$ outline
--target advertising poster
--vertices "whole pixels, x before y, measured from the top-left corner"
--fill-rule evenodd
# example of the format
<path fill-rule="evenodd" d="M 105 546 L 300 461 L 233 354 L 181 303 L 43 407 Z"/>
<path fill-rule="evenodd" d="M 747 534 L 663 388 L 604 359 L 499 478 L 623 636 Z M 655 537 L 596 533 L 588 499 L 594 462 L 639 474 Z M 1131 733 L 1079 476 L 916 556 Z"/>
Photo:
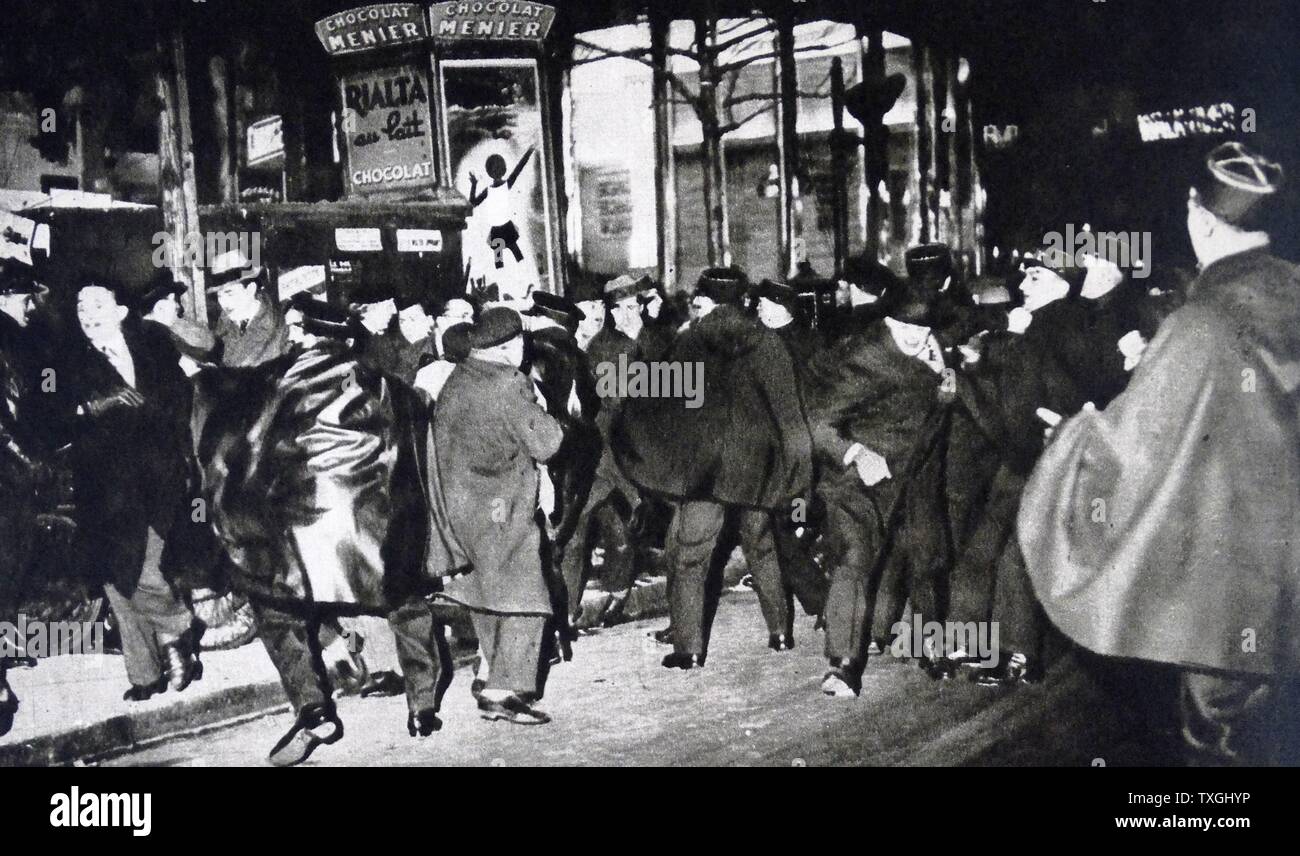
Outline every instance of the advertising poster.
<path fill-rule="evenodd" d="M 468 272 L 469 290 L 495 291 L 500 298 L 523 297 L 533 289 L 552 290 L 554 279 L 551 263 L 552 225 L 547 195 L 541 112 L 536 63 L 532 60 L 446 60 L 440 63 L 446 108 L 451 169 L 454 186 L 473 206 L 463 237 L 463 261 Z"/>
<path fill-rule="evenodd" d="M 433 186 L 436 176 L 433 154 L 433 131 L 427 79 L 424 71 L 414 65 L 405 64 L 355 72 L 342 76 L 343 124 L 347 161 L 349 195 L 369 195 L 406 192 Z"/>

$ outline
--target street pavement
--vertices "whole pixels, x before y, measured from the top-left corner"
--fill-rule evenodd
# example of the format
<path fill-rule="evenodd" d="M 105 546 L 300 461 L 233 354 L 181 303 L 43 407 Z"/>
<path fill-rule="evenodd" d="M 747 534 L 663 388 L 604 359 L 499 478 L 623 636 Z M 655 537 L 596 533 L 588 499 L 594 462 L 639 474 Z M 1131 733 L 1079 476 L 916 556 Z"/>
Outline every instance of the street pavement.
<path fill-rule="evenodd" d="M 1062 657 L 1041 685 L 988 689 L 961 678 L 934 682 L 910 661 L 881 656 L 868 665 L 861 698 L 825 697 L 818 689 L 825 667 L 822 635 L 807 616 L 799 618 L 794 651 L 769 651 L 756 596 L 747 590 L 725 595 L 718 611 L 706 667 L 687 671 L 662 669 L 660 660 L 669 650 L 647 636 L 665 620 L 636 621 L 583 638 L 574 645 L 574 660 L 553 668 L 540 707 L 555 718 L 548 726 L 526 727 L 481 720 L 469 691 L 470 668 L 459 669 L 442 705 L 443 730 L 426 739 L 408 737 L 404 699 L 342 699 L 338 705 L 347 730 L 341 743 L 319 748 L 309 765 L 542 765 L 774 765 L 781 766 L 1018 764 L 1100 766 L 1165 763 L 1125 689 L 1110 686 L 1076 656 Z M 285 712 L 203 734 L 177 739 L 101 762 L 105 765 L 261 766 L 269 749 L 292 722 Z"/>

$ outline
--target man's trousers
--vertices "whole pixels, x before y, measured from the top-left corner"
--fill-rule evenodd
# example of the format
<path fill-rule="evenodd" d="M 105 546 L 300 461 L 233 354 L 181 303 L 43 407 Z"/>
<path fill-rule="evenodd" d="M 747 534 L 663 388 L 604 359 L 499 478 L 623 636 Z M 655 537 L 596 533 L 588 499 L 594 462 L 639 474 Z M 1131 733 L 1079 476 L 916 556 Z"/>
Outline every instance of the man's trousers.
<path fill-rule="evenodd" d="M 674 648 L 677 653 L 703 654 L 707 652 L 709 634 L 720 591 L 722 565 L 734 539 L 726 536 L 729 522 L 733 524 L 753 579 L 769 634 L 790 634 L 792 621 L 791 598 L 782 576 L 773 535 L 773 512 L 725 505 L 707 501 L 691 501 L 678 504 L 666 538 L 666 557 L 670 568 L 669 593 Z"/>
<path fill-rule="evenodd" d="M 830 583 L 825 610 L 826 626 L 825 653 L 829 659 L 861 668 L 865 664 L 867 647 L 873 636 L 885 636 L 891 628 L 877 626 L 876 605 L 881 592 L 881 576 L 883 569 L 879 554 L 885 542 L 884 518 L 894 494 L 891 489 L 867 489 L 852 473 L 824 483 L 826 512 L 825 557 L 830 570 Z M 892 624 L 903 604 L 892 602 L 884 617 Z"/>
<path fill-rule="evenodd" d="M 296 712 L 307 705 L 325 703 L 333 694 L 322 654 L 324 650 L 338 635 L 334 622 L 321 617 L 318 610 L 304 606 L 302 610 L 283 608 L 254 600 L 253 604 L 258 626 L 258 635 L 279 675 L 287 696 Z M 413 599 L 392 610 L 387 617 L 395 639 L 399 664 L 404 676 L 408 707 L 413 712 L 428 709 L 438 710 L 451 673 L 451 659 L 442 624 L 435 620 L 431 607 L 423 599 Z"/>
<path fill-rule="evenodd" d="M 594 523 L 604 535 L 607 547 L 603 572 L 606 590 L 613 592 L 625 591 L 634 584 L 636 573 L 635 550 L 631 541 L 630 522 L 635 497 L 627 497 L 616 482 L 598 473 L 583 508 L 579 514 L 571 537 L 562 550 L 561 566 L 567 597 L 567 615 L 575 619 L 581 611 L 581 601 L 587 578 Z"/>
<path fill-rule="evenodd" d="M 476 611 L 471 614 L 484 659 L 486 689 L 507 691 L 517 694 L 540 696 L 539 677 L 541 665 L 541 650 L 546 617 L 531 615 L 505 615 Z"/>
<path fill-rule="evenodd" d="M 595 527 L 601 532 L 608 547 L 604 553 L 604 587 L 611 592 L 626 592 L 636 580 L 636 552 L 633 548 L 629 524 L 632 517 L 632 503 L 613 482 L 598 475 L 573 529 L 573 535 L 564 548 L 560 564 L 564 577 L 564 588 L 568 595 L 568 616 L 575 619 L 582 608 L 582 591 L 585 587 L 591 550 L 591 538 Z"/>
<path fill-rule="evenodd" d="M 157 682 L 163 674 L 165 666 L 164 647 L 177 642 L 191 629 L 194 617 L 191 611 L 178 597 L 161 572 L 160 566 L 164 542 L 150 527 L 142 571 L 135 590 L 129 597 L 112 584 L 105 584 L 104 589 L 119 627 L 128 680 L 134 686 L 147 686 Z"/>

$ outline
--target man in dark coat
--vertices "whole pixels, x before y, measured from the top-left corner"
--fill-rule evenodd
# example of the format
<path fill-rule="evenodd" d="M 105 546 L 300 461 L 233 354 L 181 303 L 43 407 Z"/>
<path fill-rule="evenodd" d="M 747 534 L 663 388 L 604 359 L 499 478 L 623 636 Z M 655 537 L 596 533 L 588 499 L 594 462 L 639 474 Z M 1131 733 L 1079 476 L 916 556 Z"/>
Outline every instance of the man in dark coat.
<path fill-rule="evenodd" d="M 564 443 L 546 467 L 553 488 L 554 504 L 548 515 L 556 554 L 561 557 L 578 526 L 579 518 L 590 492 L 601 453 L 601 438 L 595 422 L 599 407 L 594 376 L 586 354 L 578 345 L 574 335 L 585 315 L 571 300 L 544 292 L 533 292 L 533 305 L 526 314 L 529 328 L 526 338 L 525 366 L 542 395 L 547 412 L 560 423 L 564 431 Z M 557 619 L 563 633 L 568 631 L 567 623 L 576 620 L 580 607 L 584 579 L 550 575 L 556 590 Z M 569 562 L 567 568 L 580 564 Z"/>
<path fill-rule="evenodd" d="M 563 546 L 561 565 L 569 598 L 568 608 L 577 628 L 596 623 L 611 624 L 618 622 L 637 573 L 637 533 L 633 523 L 642 500 L 639 490 L 621 473 L 609 445 L 611 429 L 624 402 L 617 389 L 592 387 L 598 397 L 594 423 L 600 445 L 595 470 L 577 514 L 561 532 L 560 542 Z M 666 350 L 668 341 L 656 317 L 647 325 L 648 310 L 640 304 L 642 284 L 623 274 L 604 285 L 599 313 L 612 319 L 591 338 L 585 350 L 594 385 L 595 371 L 619 364 L 620 358 L 627 362 L 650 359 Z M 603 537 L 606 551 L 602 577 L 606 595 L 597 614 L 581 616 L 581 602 L 588 575 L 591 547 L 600 533 Z"/>
<path fill-rule="evenodd" d="M 49 449 L 42 439 L 43 415 L 40 398 L 41 372 L 46 362 L 30 328 L 36 300 L 43 290 L 26 269 L 10 259 L 0 263 L 0 620 L 14 620 L 24 595 L 24 583 L 32 560 L 37 509 L 35 494 L 51 482 L 51 472 L 45 461 Z M 5 671 L 21 658 L 0 652 L 0 736 L 9 731 L 19 704 L 5 678 Z"/>
<path fill-rule="evenodd" d="M 823 691 L 833 695 L 858 694 L 871 637 L 884 636 L 890 628 L 874 626 L 881 619 L 876 596 L 896 601 L 883 615 L 885 622 L 894 622 L 905 598 L 910 597 L 914 612 L 938 618 L 936 583 L 930 566 L 910 568 L 934 554 L 925 538 L 936 529 L 936 521 L 913 518 L 901 532 L 896 532 L 911 492 L 930 494 L 939 490 L 922 468 L 931 459 L 946 408 L 942 354 L 929 325 L 933 317 L 929 303 L 915 297 L 885 306 L 885 318 L 866 330 L 838 342 L 818 357 L 808 379 L 807 397 L 813 441 L 822 469 L 818 490 L 827 511 L 827 555 L 831 578 L 826 611 L 826 651 L 831 667 L 823 683 Z M 897 582 L 883 577 L 891 537 L 901 555 Z M 924 497 L 914 502 L 919 507 L 929 507 Z"/>
<path fill-rule="evenodd" d="M 778 651 L 792 646 L 790 596 L 782 578 L 772 534 L 774 516 L 792 514 L 795 499 L 806 499 L 811 479 L 810 439 L 792 359 L 778 335 L 760 325 L 740 307 L 748 282 L 736 269 L 707 269 L 701 276 L 692 299 L 692 319 L 665 355 L 666 367 L 695 373 L 702 381 L 695 397 L 686 388 L 659 390 L 658 397 L 628 396 L 614 427 L 611 444 L 621 467 L 632 483 L 677 503 L 667 541 L 674 652 L 663 659 L 664 666 L 688 669 L 705 663 L 713 601 L 709 587 L 717 570 L 712 559 L 729 517 L 734 518 L 769 630 L 769 645 Z"/>
<path fill-rule="evenodd" d="M 997 621 L 1000 650 L 995 663 L 986 662 L 979 682 L 989 685 L 1035 680 L 1042 672 L 1040 665 L 1043 624 L 1014 535 L 1015 518 L 1024 484 L 1042 450 L 1047 423 L 1039 415 L 1040 407 L 1060 416 L 1070 416 L 1082 407 L 1085 399 L 1056 361 L 1022 333 L 1007 329 L 982 335 L 972 363 L 958 375 L 958 398 L 953 426 L 969 424 L 985 444 L 995 468 L 967 536 L 960 541 L 951 574 L 947 620 L 961 623 Z M 979 660 L 974 650 L 946 651 L 949 669 L 959 660 Z"/>
<path fill-rule="evenodd" d="M 426 599 L 445 576 L 466 569 L 464 553 L 431 525 L 433 502 L 427 492 L 427 433 L 423 407 L 413 391 L 359 362 L 352 348 L 365 331 L 349 312 L 303 294 L 292 299 L 286 317 L 294 347 L 281 358 L 252 369 L 207 371 L 199 376 L 200 393 L 222 402 L 204 436 L 206 480 L 216 526 L 235 565 L 235 589 L 253 599 L 260 635 L 298 717 L 271 752 L 271 762 L 283 766 L 301 763 L 318 747 L 343 737 L 318 641 L 319 625 L 333 615 L 363 613 L 387 614 L 406 682 L 409 734 L 427 736 L 441 726 L 436 714 L 450 675 L 443 631 Z"/>
<path fill-rule="evenodd" d="M 821 333 L 809 327 L 799 304 L 799 293 L 791 286 L 770 280 L 763 280 L 752 292 L 751 297 L 759 322 L 778 335 L 791 355 L 797 380 L 802 390 L 813 360 L 822 347 Z M 828 579 L 812 558 L 812 514 L 804 513 L 774 519 L 774 535 L 776 548 L 787 584 L 807 614 L 820 616 L 824 611 Z"/>
<path fill-rule="evenodd" d="M 441 465 L 440 474 L 450 526 L 467 553 L 474 572 L 449 582 L 440 596 L 470 609 L 484 658 L 478 677 L 484 682 L 477 703 L 484 718 L 525 725 L 545 724 L 550 718 L 530 705 L 540 696 L 539 675 L 544 626 L 552 613 L 551 594 L 541 563 L 542 534 L 538 525 L 539 467 L 557 453 L 564 437 L 560 424 L 545 411 L 527 378 L 519 371 L 525 353 L 520 315 L 507 307 L 492 307 L 482 313 L 470 334 L 471 355 L 456 366 L 439 395 L 434 421 L 434 442 Z"/>
<path fill-rule="evenodd" d="M 399 310 L 397 318 L 397 325 L 402 343 L 398 355 L 394 374 L 409 386 L 413 386 L 419 370 L 439 358 L 435 333 L 435 316 L 423 300 L 408 297 L 398 301 Z"/>
<path fill-rule="evenodd" d="M 221 311 L 214 330 L 217 339 L 221 344 L 221 364 L 230 367 L 248 367 L 261 365 L 281 356 L 289 350 L 288 333 L 281 314 L 270 292 L 266 270 L 249 259 L 236 249 L 217 257 L 212 263 L 208 280 L 208 292 L 214 294 Z"/>
<path fill-rule="evenodd" d="M 169 541 L 178 521 L 192 514 L 192 443 L 189 420 L 189 387 L 179 365 L 179 356 L 165 328 L 130 318 L 119 287 L 90 280 L 77 291 L 76 312 L 83 336 L 73 343 L 69 364 L 83 430 L 74 445 L 74 472 L 77 500 L 77 556 L 82 569 L 103 585 L 120 628 L 130 687 L 127 700 L 145 700 L 168 685 L 179 692 L 202 673 L 192 631 L 193 615 L 176 591 L 177 550 Z"/>
<path fill-rule="evenodd" d="M 1223 764 L 1295 762 L 1296 709 L 1282 697 L 1300 672 L 1300 642 L 1295 629 L 1300 540 L 1300 277 L 1295 267 L 1270 255 L 1266 223 L 1282 180 L 1282 169 L 1238 143 L 1224 143 L 1210 153 L 1188 199 L 1188 233 L 1202 269 L 1185 304 L 1166 319 L 1143 355 L 1126 389 L 1102 411 L 1087 409 L 1058 429 L 1026 488 L 1019 516 L 1019 538 L 1033 586 L 1053 623 L 1078 643 L 1101 654 L 1174 664 L 1182 670 L 1182 733 L 1191 761 Z"/>

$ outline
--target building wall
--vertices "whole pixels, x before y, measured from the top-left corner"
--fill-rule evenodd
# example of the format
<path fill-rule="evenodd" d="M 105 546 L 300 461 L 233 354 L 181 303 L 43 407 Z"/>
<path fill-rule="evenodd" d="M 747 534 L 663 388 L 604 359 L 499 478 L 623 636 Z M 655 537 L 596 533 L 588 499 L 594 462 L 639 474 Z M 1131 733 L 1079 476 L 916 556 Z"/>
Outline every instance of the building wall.
<path fill-rule="evenodd" d="M 62 164 L 44 160 L 30 141 L 39 131 L 38 116 L 35 110 L 22 103 L 25 99 L 6 98 L 4 106 L 0 110 L 0 187 L 18 190 L 41 191 L 41 177 L 47 175 L 79 178 L 81 174 L 81 161 L 79 152 L 73 146 L 67 162 Z"/>

